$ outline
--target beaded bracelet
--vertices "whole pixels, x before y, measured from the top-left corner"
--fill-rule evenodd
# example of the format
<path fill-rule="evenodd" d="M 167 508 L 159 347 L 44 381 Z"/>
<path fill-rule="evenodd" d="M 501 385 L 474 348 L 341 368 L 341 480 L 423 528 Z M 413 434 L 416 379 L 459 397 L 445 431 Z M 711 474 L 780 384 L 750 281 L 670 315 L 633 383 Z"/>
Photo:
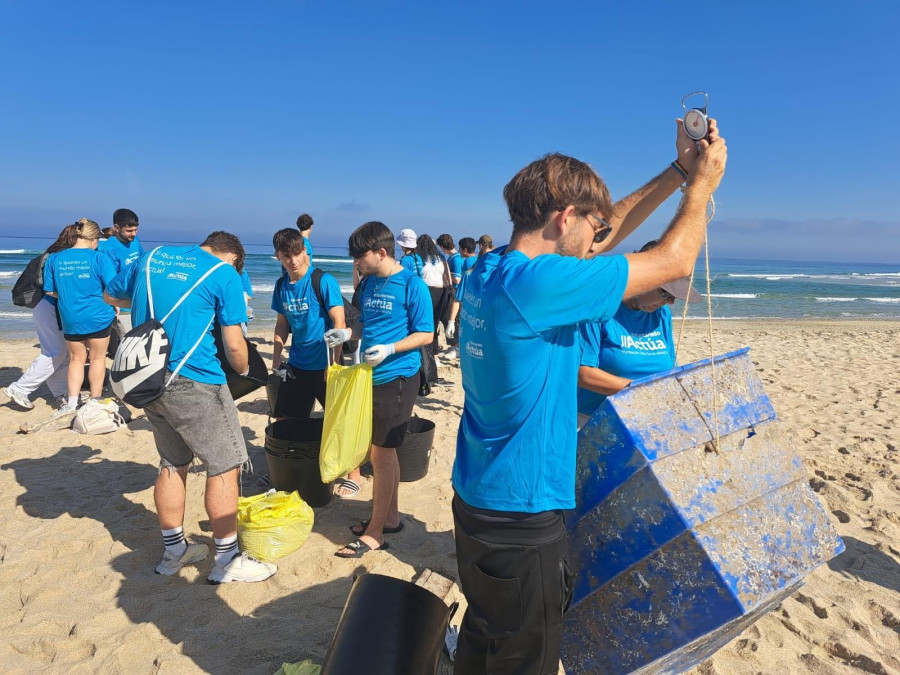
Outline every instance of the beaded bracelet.
<path fill-rule="evenodd" d="M 669 165 L 673 168 L 681 175 L 684 180 L 687 180 L 688 176 L 687 172 L 679 162 L 676 160 Z"/>

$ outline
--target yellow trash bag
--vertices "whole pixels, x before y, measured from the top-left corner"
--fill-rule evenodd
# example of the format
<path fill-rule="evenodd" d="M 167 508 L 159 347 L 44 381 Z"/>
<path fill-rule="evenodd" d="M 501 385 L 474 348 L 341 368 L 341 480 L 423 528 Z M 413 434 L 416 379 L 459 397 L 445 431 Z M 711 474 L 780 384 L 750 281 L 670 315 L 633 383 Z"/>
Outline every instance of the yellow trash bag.
<path fill-rule="evenodd" d="M 320 666 L 307 659 L 298 663 L 285 663 L 273 675 L 320 675 L 321 670 Z"/>
<path fill-rule="evenodd" d="M 372 368 L 367 363 L 348 367 L 335 364 L 328 367 L 326 398 L 322 438 L 319 458 L 321 478 L 324 483 L 329 483 L 357 468 L 365 461 L 371 443 L 372 427 Z"/>
<path fill-rule="evenodd" d="M 238 536 L 240 548 L 262 561 L 271 562 L 287 555 L 299 548 L 308 538 L 314 523 L 313 509 L 295 492 L 277 492 L 273 489 L 264 494 L 248 497 L 241 497 L 238 501 Z"/>

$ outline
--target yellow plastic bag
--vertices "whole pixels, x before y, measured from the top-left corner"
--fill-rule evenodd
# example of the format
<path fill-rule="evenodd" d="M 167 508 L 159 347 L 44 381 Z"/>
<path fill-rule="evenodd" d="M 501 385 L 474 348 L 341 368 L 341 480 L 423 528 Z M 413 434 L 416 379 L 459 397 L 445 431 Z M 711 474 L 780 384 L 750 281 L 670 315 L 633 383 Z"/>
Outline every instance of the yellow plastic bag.
<path fill-rule="evenodd" d="M 320 675 L 321 670 L 320 666 L 307 659 L 298 663 L 283 663 L 281 667 L 273 675 Z"/>
<path fill-rule="evenodd" d="M 296 491 L 289 493 L 271 490 L 264 494 L 248 497 L 241 497 L 238 501 L 238 537 L 241 550 L 247 552 L 262 561 L 271 562 L 287 555 L 302 546 L 310 534 L 314 521 L 313 509 L 302 499 Z"/>
<path fill-rule="evenodd" d="M 347 367 L 335 364 L 328 367 L 326 398 L 322 440 L 319 458 L 321 478 L 324 483 L 329 483 L 357 468 L 364 462 L 370 446 L 372 430 L 372 369 L 367 363 Z"/>

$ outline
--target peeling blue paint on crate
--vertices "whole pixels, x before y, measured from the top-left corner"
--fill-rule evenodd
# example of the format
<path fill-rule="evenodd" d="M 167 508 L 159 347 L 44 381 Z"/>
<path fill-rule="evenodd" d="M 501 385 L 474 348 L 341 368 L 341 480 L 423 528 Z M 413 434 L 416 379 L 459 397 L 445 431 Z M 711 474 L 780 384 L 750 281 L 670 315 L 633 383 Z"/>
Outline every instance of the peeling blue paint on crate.
<path fill-rule="evenodd" d="M 698 664 L 795 591 L 809 572 L 843 550 L 843 544 L 807 483 L 805 470 L 780 428 L 775 412 L 752 365 L 747 348 L 715 358 L 718 410 L 712 409 L 712 367 L 709 359 L 639 381 L 605 402 L 579 434 L 576 495 L 577 505 L 567 519 L 570 549 L 576 577 L 572 610 L 566 615 L 562 658 L 568 673 L 678 673 Z M 719 433 L 718 453 L 713 449 L 717 412 Z"/>

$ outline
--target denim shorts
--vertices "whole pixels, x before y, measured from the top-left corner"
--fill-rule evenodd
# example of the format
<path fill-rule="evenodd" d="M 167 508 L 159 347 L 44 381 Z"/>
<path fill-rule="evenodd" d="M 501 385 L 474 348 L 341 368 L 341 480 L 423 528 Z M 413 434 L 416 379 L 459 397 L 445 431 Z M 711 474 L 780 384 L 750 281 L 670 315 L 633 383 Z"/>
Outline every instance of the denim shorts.
<path fill-rule="evenodd" d="M 236 407 L 227 385 L 214 385 L 197 382 L 177 375 L 161 396 L 143 409 L 153 428 L 154 439 L 161 459 L 160 468 L 188 466 L 196 456 L 203 464 L 208 476 L 214 476 L 224 473 L 245 463 L 248 457 Z"/>

